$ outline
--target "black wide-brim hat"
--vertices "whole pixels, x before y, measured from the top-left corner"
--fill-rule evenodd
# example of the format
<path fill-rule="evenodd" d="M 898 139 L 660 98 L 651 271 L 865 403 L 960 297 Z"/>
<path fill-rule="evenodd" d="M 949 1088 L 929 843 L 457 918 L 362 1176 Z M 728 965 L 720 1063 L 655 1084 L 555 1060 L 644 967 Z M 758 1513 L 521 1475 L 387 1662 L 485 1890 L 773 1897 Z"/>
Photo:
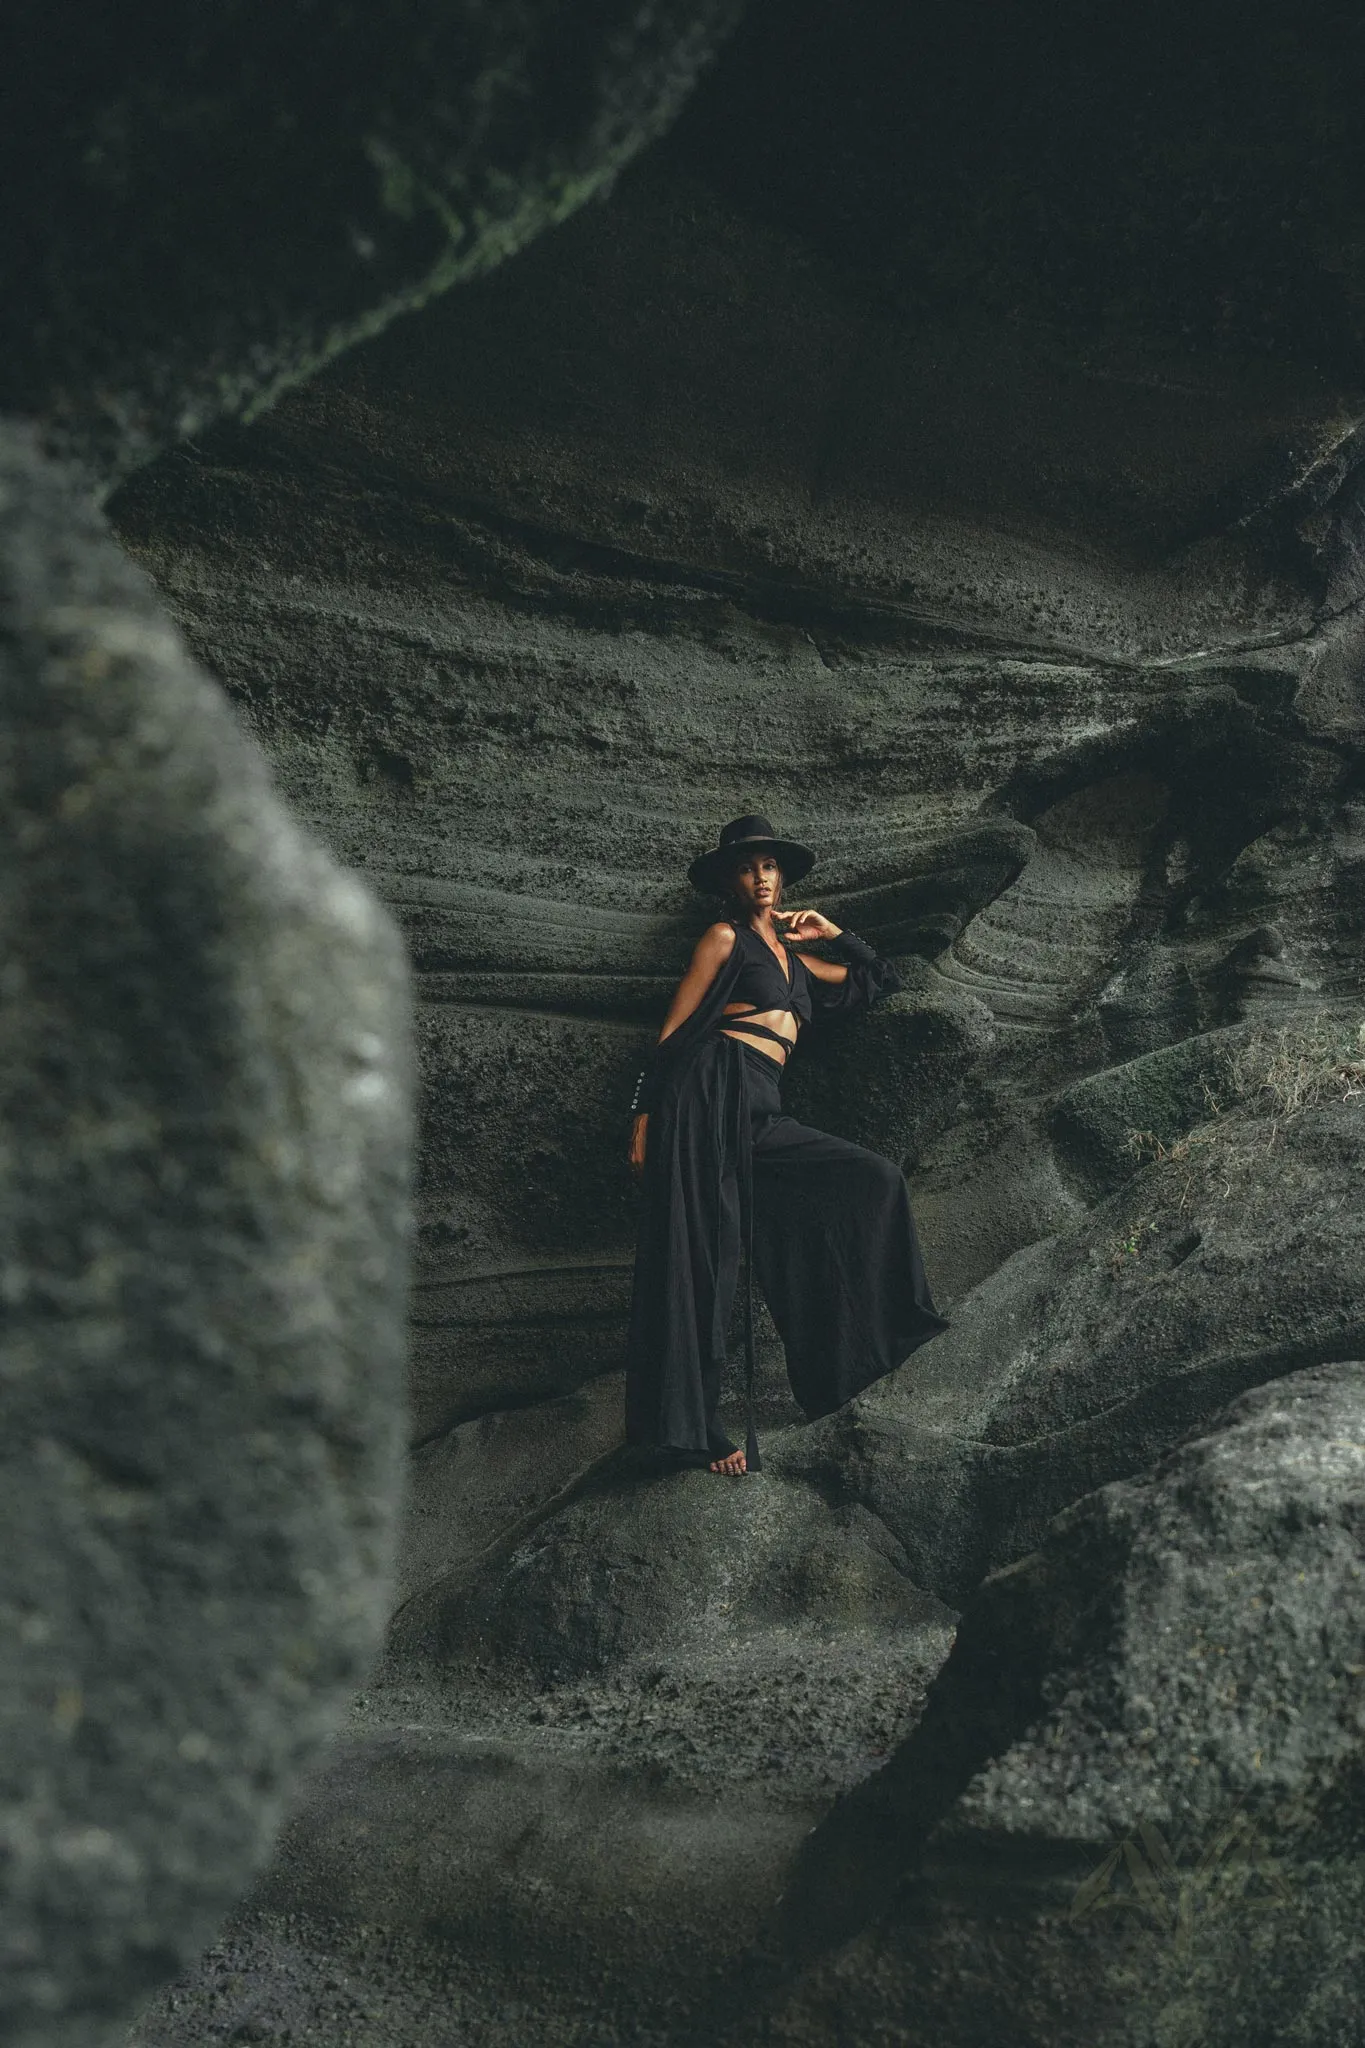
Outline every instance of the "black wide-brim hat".
<path fill-rule="evenodd" d="M 817 858 L 808 847 L 776 835 L 768 819 L 760 815 L 748 815 L 733 820 L 721 828 L 718 845 L 692 862 L 688 870 L 689 879 L 695 887 L 707 893 L 723 894 L 727 877 L 739 860 L 749 853 L 760 850 L 771 852 L 777 860 L 787 882 L 803 879 Z"/>

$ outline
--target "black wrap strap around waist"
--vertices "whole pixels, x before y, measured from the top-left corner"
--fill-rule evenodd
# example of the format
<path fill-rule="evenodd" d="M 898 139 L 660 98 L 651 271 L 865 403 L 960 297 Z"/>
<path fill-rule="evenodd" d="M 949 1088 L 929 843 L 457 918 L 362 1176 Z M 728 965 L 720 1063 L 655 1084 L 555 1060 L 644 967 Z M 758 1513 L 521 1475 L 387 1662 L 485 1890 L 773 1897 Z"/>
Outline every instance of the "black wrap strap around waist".
<path fill-rule="evenodd" d="M 784 1036 L 778 1031 L 756 1021 L 757 1012 L 742 1012 L 734 1014 L 723 1013 L 718 1022 L 718 1029 L 727 1033 L 733 1028 L 744 1034 L 763 1038 L 782 1046 L 789 1053 L 795 1041 Z"/>

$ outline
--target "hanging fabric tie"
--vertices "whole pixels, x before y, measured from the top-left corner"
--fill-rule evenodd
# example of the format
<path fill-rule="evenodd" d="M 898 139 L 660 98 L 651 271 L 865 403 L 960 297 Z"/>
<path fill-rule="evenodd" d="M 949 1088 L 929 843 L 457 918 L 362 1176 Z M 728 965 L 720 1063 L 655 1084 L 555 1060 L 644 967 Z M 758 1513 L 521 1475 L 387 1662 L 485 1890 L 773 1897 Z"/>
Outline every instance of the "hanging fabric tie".
<path fill-rule="evenodd" d="M 753 1296 L 753 1196 L 752 1151 L 750 1140 L 750 1104 L 747 1064 L 742 1054 L 732 1062 L 739 1078 L 735 1093 L 737 1106 L 735 1134 L 743 1268 L 746 1426 L 746 1466 L 749 1471 L 761 1470 L 761 1459 L 756 1429 L 755 1404 L 755 1383 L 756 1375 Z"/>

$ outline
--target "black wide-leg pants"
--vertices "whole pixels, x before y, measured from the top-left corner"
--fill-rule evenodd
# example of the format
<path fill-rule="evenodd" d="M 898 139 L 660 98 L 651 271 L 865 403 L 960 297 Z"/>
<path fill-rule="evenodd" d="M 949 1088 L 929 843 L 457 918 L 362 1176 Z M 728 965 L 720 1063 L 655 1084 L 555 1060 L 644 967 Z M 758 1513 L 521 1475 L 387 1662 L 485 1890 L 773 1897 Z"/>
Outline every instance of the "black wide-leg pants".
<path fill-rule="evenodd" d="M 783 1342 L 793 1395 L 810 1419 L 827 1413 L 900 1364 L 919 1345 L 948 1326 L 930 1297 L 904 1176 L 894 1163 L 862 1146 L 802 1124 L 781 1109 L 779 1064 L 754 1049 L 742 1047 L 748 1073 L 752 1159 L 754 1273 Z M 705 1411 L 712 1426 L 719 1401 L 730 1317 L 740 1272 L 741 1222 L 737 1166 L 730 1160 L 721 1190 L 721 1238 L 710 1367 L 704 1374 Z"/>

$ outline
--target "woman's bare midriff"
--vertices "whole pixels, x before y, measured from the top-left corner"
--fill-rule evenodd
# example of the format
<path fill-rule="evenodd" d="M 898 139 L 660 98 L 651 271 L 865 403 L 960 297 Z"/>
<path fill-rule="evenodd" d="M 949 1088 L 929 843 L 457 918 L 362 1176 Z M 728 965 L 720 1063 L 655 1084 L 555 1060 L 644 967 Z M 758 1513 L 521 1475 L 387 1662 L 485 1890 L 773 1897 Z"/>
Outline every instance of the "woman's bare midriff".
<path fill-rule="evenodd" d="M 799 1027 L 797 1018 L 790 1011 L 778 1010 L 754 1013 L 744 1004 L 725 1005 L 722 1015 L 743 1017 L 744 1023 L 761 1024 L 778 1033 L 789 1049 L 795 1043 Z M 735 1038 L 761 1052 L 780 1066 L 785 1064 L 787 1053 L 779 1050 L 772 1040 L 744 1032 L 738 1021 L 734 1027 L 720 1026 L 722 1034 Z"/>

